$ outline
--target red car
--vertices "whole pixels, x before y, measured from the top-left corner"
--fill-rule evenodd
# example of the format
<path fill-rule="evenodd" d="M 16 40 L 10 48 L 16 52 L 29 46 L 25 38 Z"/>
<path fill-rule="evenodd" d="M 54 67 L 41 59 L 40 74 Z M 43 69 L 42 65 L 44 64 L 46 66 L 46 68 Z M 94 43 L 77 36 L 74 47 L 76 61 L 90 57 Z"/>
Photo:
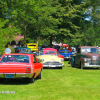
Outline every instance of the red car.
<path fill-rule="evenodd" d="M 39 63 L 35 55 L 33 54 L 29 54 L 19 53 L 21 54 L 17 53 L 13 53 L 9 54 L 3 54 L 0 60 L 0 81 L 3 81 L 5 79 L 10 79 L 19 78 L 23 79 L 22 78 L 26 80 L 27 78 L 29 82 L 34 83 L 34 78 L 42 79 L 41 78 L 41 74 L 43 67 L 42 63 Z"/>
<path fill-rule="evenodd" d="M 65 59 L 63 58 L 65 57 L 60 54 L 58 54 L 57 49 L 51 48 L 42 49 L 45 51 L 51 51 L 51 52 L 51 53 L 55 55 L 56 54 L 52 52 L 53 51 L 55 51 L 58 57 Z"/>

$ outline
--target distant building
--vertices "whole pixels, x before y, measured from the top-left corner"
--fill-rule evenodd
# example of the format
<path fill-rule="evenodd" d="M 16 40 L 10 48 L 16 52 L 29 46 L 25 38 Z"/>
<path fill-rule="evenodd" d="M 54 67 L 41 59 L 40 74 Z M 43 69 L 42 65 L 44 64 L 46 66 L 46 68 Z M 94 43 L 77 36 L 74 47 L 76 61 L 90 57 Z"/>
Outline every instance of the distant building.
<path fill-rule="evenodd" d="M 12 41 L 8 44 L 10 45 L 14 46 L 12 45 L 20 46 L 22 41 L 20 40 L 24 38 L 25 37 L 20 34 L 16 36 L 13 40 L 14 41 Z"/>

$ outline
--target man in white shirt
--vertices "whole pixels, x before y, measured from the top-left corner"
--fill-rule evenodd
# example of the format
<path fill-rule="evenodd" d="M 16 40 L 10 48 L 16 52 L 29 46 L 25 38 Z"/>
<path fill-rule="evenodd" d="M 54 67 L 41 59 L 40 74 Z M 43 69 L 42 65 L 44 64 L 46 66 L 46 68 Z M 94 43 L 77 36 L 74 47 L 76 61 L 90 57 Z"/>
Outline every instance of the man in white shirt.
<path fill-rule="evenodd" d="M 9 47 L 7 46 L 9 45 L 4 46 L 6 47 L 5 52 L 7 54 L 11 53 L 11 51 Z"/>

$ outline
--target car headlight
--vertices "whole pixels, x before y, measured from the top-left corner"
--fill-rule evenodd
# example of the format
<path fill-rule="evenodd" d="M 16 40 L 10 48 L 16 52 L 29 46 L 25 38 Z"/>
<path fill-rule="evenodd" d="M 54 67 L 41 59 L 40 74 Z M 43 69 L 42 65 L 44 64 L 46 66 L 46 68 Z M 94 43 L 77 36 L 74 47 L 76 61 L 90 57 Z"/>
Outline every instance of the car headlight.
<path fill-rule="evenodd" d="M 90 62 L 92 60 L 89 58 L 84 58 L 85 63 L 86 62 Z"/>
<path fill-rule="evenodd" d="M 65 59 L 61 59 L 62 63 L 64 60 Z"/>
<path fill-rule="evenodd" d="M 93 56 L 92 59 L 95 60 L 97 59 L 97 56 Z"/>
<path fill-rule="evenodd" d="M 41 59 L 43 63 L 44 60 L 45 59 Z"/>

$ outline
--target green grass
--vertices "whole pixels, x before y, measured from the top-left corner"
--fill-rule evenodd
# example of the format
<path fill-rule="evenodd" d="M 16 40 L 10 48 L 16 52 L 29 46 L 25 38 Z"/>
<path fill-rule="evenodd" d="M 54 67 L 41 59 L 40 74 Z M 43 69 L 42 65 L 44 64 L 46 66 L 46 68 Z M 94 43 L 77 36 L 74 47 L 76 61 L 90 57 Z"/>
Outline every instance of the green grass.
<path fill-rule="evenodd" d="M 15 81 L 9 82 L 11 81 L 6 81 L 2 84 L 0 84 L 0 92 L 5 91 L 14 91 L 17 93 L 13 94 L 6 94 L 0 93 L 0 100 L 100 100 L 100 70 L 92 69 L 87 69 L 83 70 L 78 68 L 71 68 L 67 61 L 65 61 L 65 67 L 62 68 L 64 69 L 43 69 L 42 75 L 40 80 L 37 80 L 33 83 L 31 83 L 29 84 L 18 81 L 16 83 Z"/>

